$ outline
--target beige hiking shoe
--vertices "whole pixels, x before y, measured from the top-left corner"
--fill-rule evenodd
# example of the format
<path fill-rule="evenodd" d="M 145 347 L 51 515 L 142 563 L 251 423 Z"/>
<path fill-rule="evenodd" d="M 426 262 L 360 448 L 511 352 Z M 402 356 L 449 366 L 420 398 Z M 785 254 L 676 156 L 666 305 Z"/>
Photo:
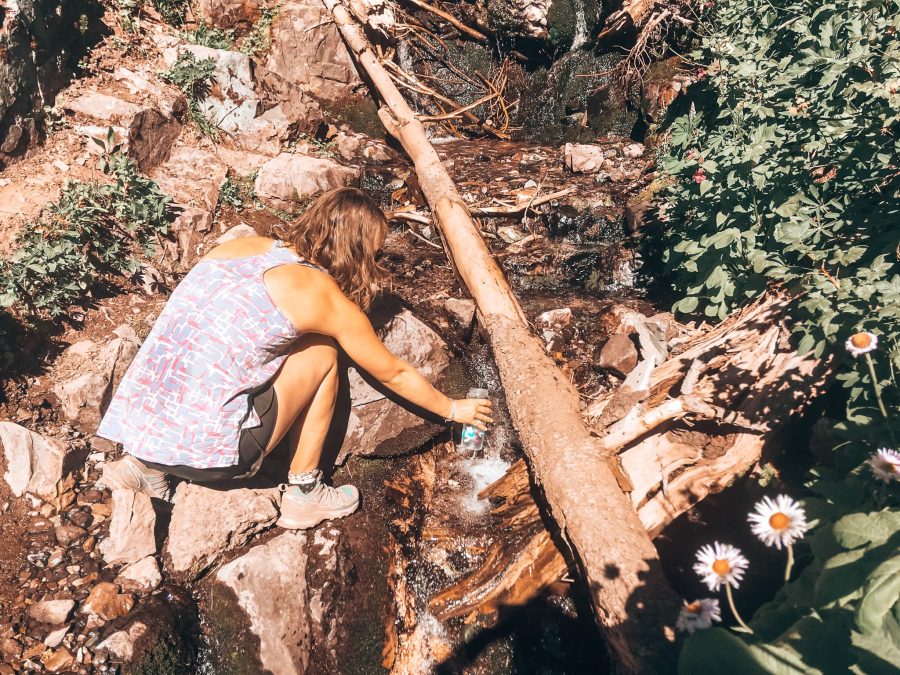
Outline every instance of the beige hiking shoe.
<path fill-rule="evenodd" d="M 310 529 L 323 521 L 347 516 L 356 511 L 359 505 L 359 492 L 353 485 L 345 485 L 335 488 L 318 481 L 310 491 L 305 493 L 296 485 L 287 485 L 281 501 L 281 516 L 275 525 L 290 529 Z"/>
<path fill-rule="evenodd" d="M 101 477 L 96 482 L 97 487 L 105 487 L 111 490 L 122 488 L 144 493 L 150 496 L 169 502 L 172 498 L 172 490 L 169 478 L 167 473 L 145 466 L 139 459 L 127 454 L 120 459 L 103 464 Z"/>

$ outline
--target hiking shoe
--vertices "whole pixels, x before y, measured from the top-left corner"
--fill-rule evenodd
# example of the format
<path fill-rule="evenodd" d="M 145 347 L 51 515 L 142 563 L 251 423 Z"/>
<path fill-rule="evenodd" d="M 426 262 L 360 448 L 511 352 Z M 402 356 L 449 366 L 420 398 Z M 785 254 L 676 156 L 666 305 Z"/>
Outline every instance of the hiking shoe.
<path fill-rule="evenodd" d="M 122 488 L 144 493 L 151 497 L 171 502 L 172 496 L 172 487 L 168 476 L 165 472 L 148 467 L 135 457 L 127 454 L 120 459 L 113 462 L 104 463 L 101 476 L 95 484 L 99 487 L 105 487 L 111 490 Z"/>
<path fill-rule="evenodd" d="M 276 526 L 291 529 L 310 529 L 323 521 L 348 516 L 359 507 L 359 492 L 353 485 L 345 485 L 335 488 L 318 482 L 312 490 L 305 493 L 296 485 L 287 485 L 281 501 L 281 514 Z"/>

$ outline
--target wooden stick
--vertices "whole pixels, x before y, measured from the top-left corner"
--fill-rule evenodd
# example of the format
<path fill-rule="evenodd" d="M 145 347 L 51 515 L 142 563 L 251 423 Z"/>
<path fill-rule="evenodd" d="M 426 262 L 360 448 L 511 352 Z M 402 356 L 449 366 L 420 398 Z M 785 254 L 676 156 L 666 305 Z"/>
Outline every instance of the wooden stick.
<path fill-rule="evenodd" d="M 675 656 L 673 625 L 682 601 L 665 579 L 656 549 L 625 494 L 621 491 L 613 465 L 603 459 L 604 451 L 589 433 L 579 413 L 579 393 L 558 370 L 528 326 L 526 318 L 473 221 L 466 206 L 418 120 L 375 55 L 359 27 L 339 0 L 324 0 L 349 48 L 386 104 L 379 114 L 390 132 L 396 136 L 415 165 L 419 181 L 458 272 L 475 301 L 497 363 L 511 415 L 536 481 L 542 485 L 553 518 L 577 555 L 583 574 L 587 579 L 597 619 L 625 672 L 670 672 Z"/>
<path fill-rule="evenodd" d="M 519 204 L 510 206 L 492 207 L 476 207 L 472 209 L 474 214 L 480 216 L 509 216 L 524 212 L 527 209 L 552 201 L 568 194 L 575 190 L 573 186 L 535 199 L 525 204 Z"/>
<path fill-rule="evenodd" d="M 442 18 L 459 30 L 473 38 L 482 42 L 487 42 L 487 37 L 478 31 L 464 24 L 452 15 L 421 0 L 407 0 L 417 6 Z"/>

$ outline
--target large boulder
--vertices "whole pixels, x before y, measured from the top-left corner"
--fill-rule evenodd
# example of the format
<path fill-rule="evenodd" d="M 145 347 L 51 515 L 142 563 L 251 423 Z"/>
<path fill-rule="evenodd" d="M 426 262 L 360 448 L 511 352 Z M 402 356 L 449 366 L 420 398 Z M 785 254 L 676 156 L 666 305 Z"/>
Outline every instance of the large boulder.
<path fill-rule="evenodd" d="M 185 482 L 178 486 L 174 499 L 174 506 L 169 528 L 167 550 L 172 570 L 179 575 L 190 577 L 197 575 L 211 565 L 223 552 L 242 546 L 254 535 L 271 526 L 278 517 L 277 499 L 278 489 L 256 490 L 246 488 L 217 490 Z"/>
<path fill-rule="evenodd" d="M 14 495 L 20 496 L 27 492 L 45 499 L 57 497 L 64 488 L 62 485 L 65 467 L 65 459 L 70 447 L 60 441 L 43 436 L 11 422 L 0 422 L 0 439 L 6 462 L 6 470 L 3 477 Z"/>
<path fill-rule="evenodd" d="M 328 190 L 348 185 L 359 177 L 358 169 L 346 167 L 330 159 L 300 154 L 282 153 L 262 166 L 255 182 L 255 192 L 258 198 L 272 206 L 288 211 L 295 211 L 302 201 Z"/>
<path fill-rule="evenodd" d="M 371 456 L 391 456 L 404 453 L 419 447 L 435 435 L 442 427 L 427 421 L 387 398 L 385 393 L 377 390 L 365 381 L 355 368 L 350 370 L 349 381 L 351 408 L 344 442 L 336 462 L 341 463 L 350 455 Z M 437 334 L 405 308 L 378 329 L 381 339 L 390 352 L 414 366 L 420 373 L 433 382 L 437 382 L 447 371 L 450 362 L 448 346 Z"/>
<path fill-rule="evenodd" d="M 114 489 L 112 495 L 112 515 L 108 537 L 100 543 L 100 550 L 106 564 L 133 563 L 156 553 L 155 527 L 156 518 L 150 497 L 146 494 L 126 489 Z"/>
<path fill-rule="evenodd" d="M 117 133 L 117 139 L 123 143 L 126 154 L 133 159 L 142 171 L 148 171 L 168 157 L 173 144 L 180 134 L 182 126 L 177 119 L 155 107 L 137 104 L 102 93 L 91 92 L 67 103 L 65 108 L 83 120 L 89 122 L 78 127 L 81 132 L 90 137 L 105 140 L 108 128 L 112 127 Z M 88 148 L 96 150 L 95 144 L 89 141 Z"/>
<path fill-rule="evenodd" d="M 115 337 L 102 344 L 89 340 L 79 341 L 65 350 L 54 365 L 48 377 L 53 384 L 52 390 L 59 400 L 63 416 L 79 430 L 86 433 L 95 432 L 118 384 L 139 349 L 139 340 L 133 328 L 123 323 L 114 332 Z"/>
<path fill-rule="evenodd" d="M 249 31 L 261 16 L 259 0 L 199 0 L 193 8 L 198 18 L 202 18 L 205 22 L 218 28 L 234 30 L 238 35 L 242 35 Z"/>
<path fill-rule="evenodd" d="M 266 69 L 299 86 L 321 101 L 336 101 L 351 96 L 362 84 L 354 63 L 327 9 L 319 0 L 293 0 L 283 4 L 271 30 L 271 47 L 264 65 Z"/>
<path fill-rule="evenodd" d="M 337 527 L 324 527 L 311 532 L 288 532 L 250 550 L 240 557 L 222 566 L 209 583 L 210 600 L 204 622 L 216 633 L 218 645 L 242 644 L 250 651 L 227 649 L 213 655 L 225 672 L 248 672 L 249 663 L 259 662 L 263 670 L 281 675 L 298 675 L 317 672 L 337 672 L 336 647 L 345 640 L 342 619 L 350 586 L 347 543 Z"/>

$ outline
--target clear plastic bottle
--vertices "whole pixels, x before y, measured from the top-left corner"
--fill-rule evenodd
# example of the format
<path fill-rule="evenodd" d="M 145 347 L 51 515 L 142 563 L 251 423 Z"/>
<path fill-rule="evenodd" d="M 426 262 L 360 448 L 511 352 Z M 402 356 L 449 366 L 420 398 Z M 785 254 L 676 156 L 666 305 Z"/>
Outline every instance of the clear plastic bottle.
<path fill-rule="evenodd" d="M 486 434 L 487 433 L 470 424 L 467 424 L 462 427 L 459 448 L 462 451 L 470 452 L 473 456 L 482 450 Z M 479 388 L 474 388 L 469 390 L 466 398 L 474 398 L 487 399 L 489 394 L 488 390 Z"/>

